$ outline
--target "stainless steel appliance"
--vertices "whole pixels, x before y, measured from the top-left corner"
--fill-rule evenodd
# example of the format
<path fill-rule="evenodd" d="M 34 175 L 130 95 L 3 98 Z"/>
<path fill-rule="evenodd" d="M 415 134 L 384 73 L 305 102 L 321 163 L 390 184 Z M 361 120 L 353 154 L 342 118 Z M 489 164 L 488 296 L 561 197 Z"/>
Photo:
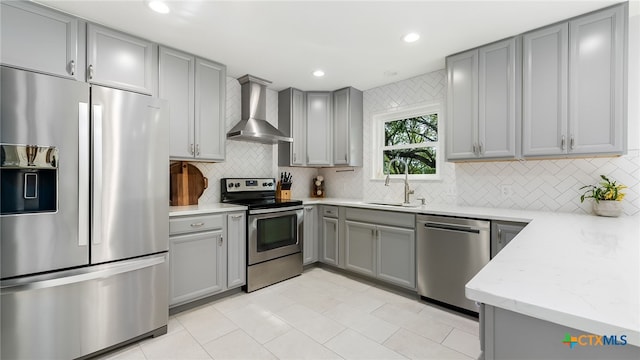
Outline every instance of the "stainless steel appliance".
<path fill-rule="evenodd" d="M 278 200 L 275 195 L 276 185 L 275 178 L 222 178 L 221 183 L 221 197 L 224 202 L 244 205 L 248 207 L 247 216 L 247 283 L 245 290 L 250 292 L 298 275 L 302 273 L 302 262 L 303 210 L 302 201 L 296 200 Z"/>
<path fill-rule="evenodd" d="M 418 292 L 421 296 L 473 312 L 478 314 L 478 309 L 475 303 L 465 297 L 465 284 L 490 261 L 490 221 L 438 216 L 418 215 L 416 219 L 417 239 L 417 272 Z"/>
<path fill-rule="evenodd" d="M 1 359 L 79 358 L 140 336 L 165 334 L 168 317 L 167 253 L 168 247 L 168 120 L 163 102 L 147 96 L 9 68 L 1 68 L 0 177 L 2 186 L 0 290 L 1 322 Z"/>

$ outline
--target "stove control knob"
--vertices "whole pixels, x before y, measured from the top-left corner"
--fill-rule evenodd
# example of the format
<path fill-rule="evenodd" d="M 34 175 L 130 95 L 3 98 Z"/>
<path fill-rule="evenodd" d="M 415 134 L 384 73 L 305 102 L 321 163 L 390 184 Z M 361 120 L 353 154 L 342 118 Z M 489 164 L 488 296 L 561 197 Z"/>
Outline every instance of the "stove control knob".
<path fill-rule="evenodd" d="M 238 181 L 236 184 L 235 182 L 235 187 L 240 187 L 240 183 Z"/>
<path fill-rule="evenodd" d="M 234 184 L 233 183 L 229 183 L 228 186 L 230 188 L 234 187 Z"/>
<path fill-rule="evenodd" d="M 274 185 L 273 183 L 269 183 L 268 186 L 271 187 Z"/>
<path fill-rule="evenodd" d="M 266 182 L 261 184 L 263 185 L 261 186 L 266 187 L 268 184 Z"/>

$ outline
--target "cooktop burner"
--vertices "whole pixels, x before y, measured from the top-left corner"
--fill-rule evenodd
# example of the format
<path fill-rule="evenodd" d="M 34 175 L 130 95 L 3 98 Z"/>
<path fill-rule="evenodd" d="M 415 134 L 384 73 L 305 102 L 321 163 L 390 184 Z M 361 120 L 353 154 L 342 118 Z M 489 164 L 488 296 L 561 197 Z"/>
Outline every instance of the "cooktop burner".
<path fill-rule="evenodd" d="M 302 201 L 298 200 L 282 200 L 276 198 L 276 182 L 274 178 L 221 178 L 221 201 L 224 203 L 229 203 L 247 206 L 250 209 L 260 209 L 285 207 L 302 205 Z"/>

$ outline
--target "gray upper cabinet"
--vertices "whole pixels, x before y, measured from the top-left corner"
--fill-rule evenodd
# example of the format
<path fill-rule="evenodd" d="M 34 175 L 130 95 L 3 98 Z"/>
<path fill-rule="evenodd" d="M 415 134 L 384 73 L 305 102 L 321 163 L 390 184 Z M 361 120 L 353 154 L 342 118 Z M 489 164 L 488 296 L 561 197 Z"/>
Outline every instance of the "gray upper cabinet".
<path fill-rule="evenodd" d="M 306 92 L 307 115 L 306 134 L 306 163 L 310 166 L 330 166 L 332 163 L 332 134 L 333 129 L 332 118 L 332 96 L 331 92 Z"/>
<path fill-rule="evenodd" d="M 479 88 L 478 99 L 479 103 L 478 126 L 476 153 L 478 157 L 487 158 L 515 158 L 516 152 L 516 38 L 506 40 L 479 48 Z"/>
<path fill-rule="evenodd" d="M 619 154 L 625 149 L 624 119 L 625 95 L 624 78 L 626 36 L 625 38 L 626 7 L 623 5 L 610 8 L 569 21 L 569 115 L 568 152 L 574 154 L 610 153 Z"/>
<path fill-rule="evenodd" d="M 447 104 L 448 110 L 446 153 L 447 160 L 454 160 L 475 158 L 475 144 L 478 119 L 478 49 L 447 57 L 446 62 L 447 69 L 448 89 Z"/>
<path fill-rule="evenodd" d="M 93 24 L 88 24 L 87 31 L 87 80 L 91 83 L 152 95 L 156 87 L 157 61 L 157 45 L 143 39 Z"/>
<path fill-rule="evenodd" d="M 538 30 L 524 35 L 523 94 L 523 155 L 531 157 L 540 156 L 602 154 L 621 154 L 625 151 L 624 120 L 625 14 L 625 5 L 609 8 L 556 25 Z"/>
<path fill-rule="evenodd" d="M 9 1 L 3 1 L 1 5 L 0 57 L 2 64 L 10 66 L 78 80 L 84 80 L 84 38 L 79 39 L 79 21 L 74 17 L 27 2 Z"/>
<path fill-rule="evenodd" d="M 224 161 L 226 145 L 225 118 L 226 76 L 226 66 L 207 60 L 196 58 L 196 74 L 195 83 L 196 87 L 195 96 L 195 132 L 196 152 L 195 156 L 200 160 L 213 160 Z"/>
<path fill-rule="evenodd" d="M 293 138 L 293 143 L 280 142 L 278 145 L 278 160 L 279 166 L 301 166 L 305 165 L 306 159 L 306 104 L 305 93 L 299 89 L 289 88 L 279 92 L 278 105 L 278 129 L 286 135 Z"/>
<path fill-rule="evenodd" d="M 523 35 L 523 55 L 522 126 L 523 130 L 522 145 L 522 152 L 524 156 L 535 156 L 560 154 L 565 151 L 568 107 L 567 103 L 568 61 L 568 23 L 563 23 L 527 33 Z"/>
<path fill-rule="evenodd" d="M 362 166 L 363 148 L 362 144 L 363 126 L 363 92 L 351 87 L 333 91 L 333 121 L 334 125 L 333 144 L 333 165 Z"/>
<path fill-rule="evenodd" d="M 447 58 L 448 92 L 448 107 L 447 160 L 500 159 L 515 158 L 516 154 L 516 39 L 512 38 L 452 56 Z"/>
<path fill-rule="evenodd" d="M 224 107 L 226 84 L 226 69 L 224 65 L 198 58 L 190 54 L 165 47 L 160 47 L 159 64 L 159 97 L 169 100 L 171 113 L 170 118 L 171 135 L 170 150 L 171 159 L 209 161 L 223 161 L 225 157 Z"/>

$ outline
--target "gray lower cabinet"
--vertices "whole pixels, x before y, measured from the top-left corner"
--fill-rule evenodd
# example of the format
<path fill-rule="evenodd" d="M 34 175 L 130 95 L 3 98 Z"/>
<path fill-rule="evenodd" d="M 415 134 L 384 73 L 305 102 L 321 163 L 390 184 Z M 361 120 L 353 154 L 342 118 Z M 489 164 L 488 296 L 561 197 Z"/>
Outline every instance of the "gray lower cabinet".
<path fill-rule="evenodd" d="M 226 230 L 227 234 L 226 238 L 227 248 L 227 278 L 226 287 L 229 289 L 236 288 L 246 284 L 246 271 L 247 267 L 246 262 L 246 212 L 238 212 L 227 214 L 227 226 Z"/>
<path fill-rule="evenodd" d="M 225 161 L 225 117 L 226 69 L 224 65 L 196 57 L 190 54 L 166 47 L 160 47 L 159 53 L 159 96 L 170 101 L 170 126 L 171 130 L 170 157 L 177 160 L 219 161 Z"/>
<path fill-rule="evenodd" d="M 491 259 L 506 246 L 527 224 L 527 223 L 512 222 L 504 221 L 491 221 Z"/>
<path fill-rule="evenodd" d="M 347 208 L 345 224 L 345 269 L 369 276 L 397 285 L 412 289 L 416 289 L 415 242 L 415 216 L 411 214 L 353 208 Z"/>
<path fill-rule="evenodd" d="M 480 312 L 480 339 L 483 352 L 480 358 L 488 360 L 501 359 L 577 359 L 583 360 L 594 359 L 640 359 L 640 347 L 627 343 L 627 334 L 614 333 L 596 334 L 604 337 L 602 346 L 589 346 L 589 338 L 581 339 L 585 345 L 577 344 L 571 348 L 562 342 L 567 335 L 578 337 L 583 335 L 587 336 L 594 336 L 588 331 L 577 329 L 518 313 L 498 307 L 482 304 Z"/>
<path fill-rule="evenodd" d="M 304 218 L 303 223 L 304 227 L 303 240 L 303 265 L 307 265 L 318 261 L 318 242 L 317 238 L 319 233 L 318 228 L 318 211 L 316 206 L 304 206 Z"/>
<path fill-rule="evenodd" d="M 322 226 L 321 235 L 322 239 L 320 259 L 321 262 L 332 265 L 337 266 L 339 265 L 339 246 L 338 207 L 332 206 L 322 206 Z"/>
<path fill-rule="evenodd" d="M 212 214 L 170 217 L 169 253 L 170 295 L 169 303 L 171 307 L 179 305 L 244 285 L 246 280 L 246 252 L 245 239 L 246 217 L 244 212 L 225 214 Z"/>
<path fill-rule="evenodd" d="M 158 60 L 157 45 L 149 41 L 142 39 L 114 30 L 94 24 L 87 24 L 87 82 L 156 96 Z"/>
<path fill-rule="evenodd" d="M 79 26 L 80 21 L 75 17 L 24 1 L 3 1 L 0 5 L 0 27 L 0 60 L 1 64 L 77 80 L 84 80 L 84 37 L 80 37 Z"/>

